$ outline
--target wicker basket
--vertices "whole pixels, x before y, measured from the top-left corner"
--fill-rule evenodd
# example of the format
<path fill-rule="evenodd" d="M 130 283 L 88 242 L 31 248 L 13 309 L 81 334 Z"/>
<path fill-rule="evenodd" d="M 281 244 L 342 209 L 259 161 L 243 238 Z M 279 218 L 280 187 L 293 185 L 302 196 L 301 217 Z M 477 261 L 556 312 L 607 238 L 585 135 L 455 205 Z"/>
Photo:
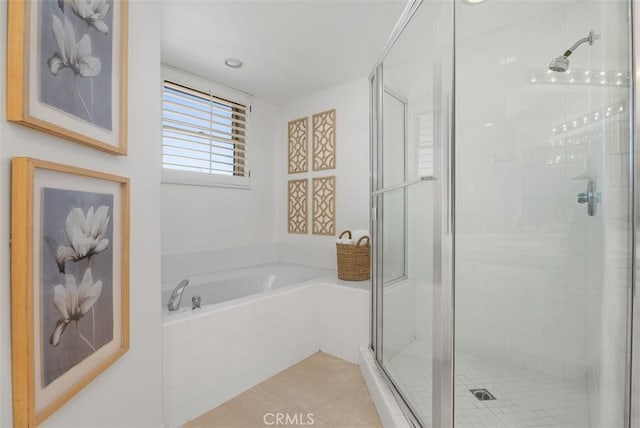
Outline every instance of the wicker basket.
<path fill-rule="evenodd" d="M 358 281 L 370 279 L 370 241 L 368 236 L 362 236 L 355 245 L 344 244 L 336 243 L 337 255 L 337 270 L 339 279 L 349 281 Z M 351 240 L 351 232 L 347 230 L 342 232 L 339 236 L 340 240 L 346 233 Z"/>

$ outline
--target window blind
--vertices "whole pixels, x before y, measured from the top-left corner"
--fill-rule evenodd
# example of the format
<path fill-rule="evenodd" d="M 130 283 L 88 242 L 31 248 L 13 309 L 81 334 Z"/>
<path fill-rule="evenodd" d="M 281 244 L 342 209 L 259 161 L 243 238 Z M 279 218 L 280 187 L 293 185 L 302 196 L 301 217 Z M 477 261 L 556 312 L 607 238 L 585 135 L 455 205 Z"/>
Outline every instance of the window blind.
<path fill-rule="evenodd" d="M 247 150 L 247 106 L 217 97 L 211 93 L 207 93 L 165 80 L 163 84 L 163 117 L 162 164 L 163 168 L 204 173 L 246 177 L 250 174 L 246 166 Z"/>
<path fill-rule="evenodd" d="M 433 113 L 420 113 L 415 116 L 416 130 L 417 156 L 417 168 L 419 177 L 431 177 L 434 173 L 434 156 L 433 133 Z"/>

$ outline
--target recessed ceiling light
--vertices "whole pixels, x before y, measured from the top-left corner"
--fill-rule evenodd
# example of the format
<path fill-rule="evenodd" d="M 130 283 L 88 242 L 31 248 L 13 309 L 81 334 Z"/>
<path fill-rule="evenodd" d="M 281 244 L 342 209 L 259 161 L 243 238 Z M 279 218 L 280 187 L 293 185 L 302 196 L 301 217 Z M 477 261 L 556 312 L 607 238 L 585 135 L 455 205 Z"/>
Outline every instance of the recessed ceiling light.
<path fill-rule="evenodd" d="M 469 5 L 476 5 L 481 3 L 485 1 L 486 0 L 462 0 L 463 3 Z"/>
<path fill-rule="evenodd" d="M 242 61 L 236 58 L 228 58 L 224 60 L 224 64 L 228 67 L 236 69 L 242 67 L 243 64 Z"/>

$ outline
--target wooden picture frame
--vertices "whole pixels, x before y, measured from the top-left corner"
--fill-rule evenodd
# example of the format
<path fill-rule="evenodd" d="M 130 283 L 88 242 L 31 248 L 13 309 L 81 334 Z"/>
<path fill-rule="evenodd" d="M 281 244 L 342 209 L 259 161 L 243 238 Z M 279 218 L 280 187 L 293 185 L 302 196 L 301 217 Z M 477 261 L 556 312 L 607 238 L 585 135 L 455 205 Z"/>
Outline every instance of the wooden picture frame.
<path fill-rule="evenodd" d="M 79 9 L 74 2 L 51 0 L 8 0 L 7 91 L 6 119 L 11 121 L 114 154 L 127 155 L 127 79 L 128 37 L 128 0 L 104 0 L 87 6 L 96 10 Z M 69 45 L 76 48 L 73 56 L 68 53 Z"/>
<path fill-rule="evenodd" d="M 129 180 L 123 177 L 19 156 L 12 160 L 12 294 L 12 344 L 13 416 L 14 426 L 35 428 L 129 350 Z"/>

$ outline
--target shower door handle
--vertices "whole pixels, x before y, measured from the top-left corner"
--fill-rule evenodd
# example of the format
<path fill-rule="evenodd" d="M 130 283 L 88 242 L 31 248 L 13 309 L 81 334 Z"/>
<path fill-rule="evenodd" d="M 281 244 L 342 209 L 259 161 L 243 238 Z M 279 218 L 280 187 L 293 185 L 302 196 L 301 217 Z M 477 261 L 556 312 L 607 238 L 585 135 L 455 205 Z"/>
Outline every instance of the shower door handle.
<path fill-rule="evenodd" d="M 577 202 L 580 204 L 587 204 L 587 212 L 589 216 L 595 216 L 596 212 L 596 205 L 600 200 L 600 194 L 596 190 L 596 180 L 590 179 L 587 184 L 587 191 L 577 194 Z"/>
<path fill-rule="evenodd" d="M 432 176 L 422 176 L 413 180 L 407 181 L 394 185 L 389 186 L 372 192 L 372 196 L 374 196 L 396 190 L 409 187 L 416 184 L 426 181 L 434 181 L 436 177 Z"/>

